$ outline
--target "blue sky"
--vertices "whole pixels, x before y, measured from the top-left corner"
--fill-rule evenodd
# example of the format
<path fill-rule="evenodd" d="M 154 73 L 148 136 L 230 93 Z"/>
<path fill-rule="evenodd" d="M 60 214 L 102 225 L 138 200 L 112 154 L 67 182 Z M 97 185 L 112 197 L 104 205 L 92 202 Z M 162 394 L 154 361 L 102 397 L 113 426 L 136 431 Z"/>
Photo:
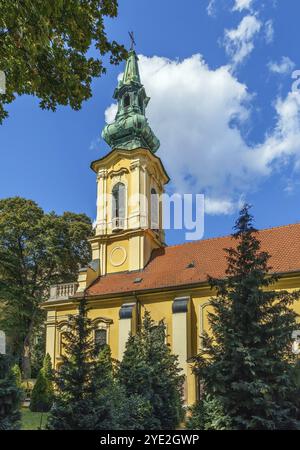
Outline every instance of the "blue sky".
<path fill-rule="evenodd" d="M 239 206 L 245 199 L 252 204 L 257 226 L 262 228 L 300 221 L 299 197 L 300 143 L 300 92 L 292 90 L 292 73 L 300 68 L 299 44 L 300 40 L 300 3 L 296 0 L 192 0 L 184 3 L 178 0 L 120 0 L 119 18 L 107 22 L 108 34 L 115 39 L 128 45 L 128 30 L 134 30 L 144 84 L 151 99 L 148 110 L 149 121 L 161 141 L 159 153 L 172 179 L 170 191 L 204 193 L 207 199 L 207 212 L 205 216 L 205 237 L 218 236 L 230 233 Z M 47 211 L 54 210 L 58 213 L 68 210 L 86 213 L 94 219 L 96 206 L 96 185 L 94 173 L 88 168 L 90 163 L 110 150 L 100 137 L 106 119 L 110 119 L 113 112 L 112 94 L 123 66 L 108 68 L 107 74 L 93 83 L 93 98 L 84 104 L 81 111 L 76 112 L 68 108 L 59 108 L 55 113 L 39 110 L 37 98 L 20 97 L 9 108 L 10 116 L 0 128 L 1 163 L 0 172 L 0 198 L 17 195 L 33 199 Z M 184 241 L 184 231 L 167 231 L 167 243 L 172 244 Z"/>

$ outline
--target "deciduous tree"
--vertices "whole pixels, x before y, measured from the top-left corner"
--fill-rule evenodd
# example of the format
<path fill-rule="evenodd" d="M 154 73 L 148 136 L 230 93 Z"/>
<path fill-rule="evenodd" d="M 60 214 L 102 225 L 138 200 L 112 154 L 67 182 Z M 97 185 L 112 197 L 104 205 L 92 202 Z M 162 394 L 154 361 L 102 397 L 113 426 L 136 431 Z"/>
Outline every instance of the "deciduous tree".
<path fill-rule="evenodd" d="M 101 76 L 105 71 L 103 57 L 108 54 L 111 64 L 117 64 L 125 57 L 126 53 L 124 47 L 108 37 L 105 28 L 105 22 L 109 19 L 117 17 L 118 9 L 118 0 L 32 0 L 14 1 L 0 0 L 0 69 L 6 74 L 6 93 L 0 96 L 0 124 L 7 115 L 5 104 L 11 103 L 16 97 L 25 94 L 38 96 L 41 108 L 55 110 L 58 105 L 69 105 L 76 110 L 80 109 L 83 101 L 91 97 L 92 93 L 91 86 L 93 78 Z"/>
<path fill-rule="evenodd" d="M 49 296 L 49 285 L 61 282 L 70 282 L 76 280 L 79 266 L 87 264 L 90 259 L 90 247 L 87 239 L 92 233 L 92 227 L 90 219 L 84 214 L 76 214 L 67 212 L 60 216 L 53 213 L 46 214 L 35 202 L 18 197 L 0 200 L 0 297 L 2 301 L 1 326 L 10 337 L 14 354 L 22 359 L 23 374 L 25 378 L 30 377 L 30 362 L 32 339 L 35 328 L 39 329 L 41 322 L 44 318 L 44 314 L 38 305 Z"/>

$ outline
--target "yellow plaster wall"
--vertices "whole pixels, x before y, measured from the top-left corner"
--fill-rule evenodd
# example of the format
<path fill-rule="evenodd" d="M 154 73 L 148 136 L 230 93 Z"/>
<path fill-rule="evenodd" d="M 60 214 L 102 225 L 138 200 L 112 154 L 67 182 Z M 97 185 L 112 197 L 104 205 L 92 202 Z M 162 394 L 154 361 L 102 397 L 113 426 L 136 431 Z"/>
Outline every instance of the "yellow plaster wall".
<path fill-rule="evenodd" d="M 127 238 L 122 240 L 109 242 L 107 245 L 107 272 L 112 273 L 129 270 L 129 243 Z"/>
<path fill-rule="evenodd" d="M 95 304 L 91 303 L 87 306 L 90 308 L 88 315 L 91 319 L 97 319 L 101 317 L 113 320 L 112 321 L 112 324 L 109 325 L 108 342 L 111 349 L 112 355 L 113 358 L 118 359 L 118 351 L 119 329 L 119 311 L 122 303 L 119 299 L 118 301 L 108 301 L 100 302 Z"/>
<path fill-rule="evenodd" d="M 208 300 L 211 298 L 211 292 L 208 287 L 201 287 L 188 290 L 177 289 L 167 292 L 143 294 L 137 294 L 131 297 L 125 297 L 108 300 L 95 299 L 90 301 L 89 306 L 89 316 L 93 319 L 102 317 L 113 321 L 109 328 L 109 344 L 111 348 L 113 358 L 119 359 L 119 311 L 123 303 L 137 301 L 139 306 L 142 317 L 146 309 L 149 311 L 153 320 L 157 322 L 164 318 L 167 326 L 167 342 L 172 347 L 172 329 L 173 323 L 172 304 L 175 297 L 188 295 L 191 299 L 190 302 L 189 321 L 188 325 L 191 337 L 190 350 L 191 356 L 196 355 L 200 349 L 201 343 L 200 334 L 203 329 L 209 332 L 208 319 L 208 312 L 212 310 Z M 56 321 L 57 325 L 66 321 L 69 314 L 73 314 L 77 312 L 75 304 L 67 304 L 48 311 L 48 316 L 49 328 L 47 328 L 47 350 L 51 356 L 55 353 L 56 357 L 56 363 L 59 363 L 58 346 L 59 342 L 57 330 L 55 335 L 53 325 Z M 196 401 L 196 380 L 191 370 L 192 366 L 188 363 L 187 370 L 187 401 L 189 405 Z M 291 292 L 296 289 L 300 289 L 300 277 L 282 278 L 274 287 L 279 290 L 284 289 Z M 296 302 L 294 306 L 295 311 L 300 314 L 300 302 Z"/>
<path fill-rule="evenodd" d="M 168 297 L 163 295 L 159 297 L 154 294 L 152 297 L 151 295 L 144 298 L 142 297 L 140 301 L 141 305 L 141 316 L 143 317 L 145 310 L 149 311 L 153 320 L 157 322 L 160 320 L 164 319 L 167 329 L 166 328 L 167 334 L 167 340 L 168 344 L 172 347 L 172 304 L 173 298 Z"/>

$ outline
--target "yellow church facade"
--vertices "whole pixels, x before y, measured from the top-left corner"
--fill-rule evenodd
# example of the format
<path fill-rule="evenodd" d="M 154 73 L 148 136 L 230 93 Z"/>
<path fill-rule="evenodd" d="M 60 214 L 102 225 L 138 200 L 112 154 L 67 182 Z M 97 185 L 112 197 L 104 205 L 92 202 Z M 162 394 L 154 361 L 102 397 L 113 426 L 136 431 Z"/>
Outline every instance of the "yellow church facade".
<path fill-rule="evenodd" d="M 124 75 L 113 96 L 119 102 L 115 122 L 105 127 L 102 135 L 112 149 L 107 155 L 91 164 L 97 181 L 97 215 L 95 225 L 95 235 L 91 238 L 92 260 L 88 267 L 80 269 L 77 282 L 51 286 L 49 300 L 42 305 L 47 312 L 46 331 L 46 350 L 50 355 L 55 368 L 59 368 L 62 360 L 63 338 L 69 315 L 77 313 L 79 300 L 84 297 L 88 300 L 89 315 L 95 326 L 94 336 L 95 342 L 109 344 L 113 358 L 121 360 L 129 333 L 135 333 L 140 324 L 145 310 L 149 311 L 154 321 L 164 319 L 166 326 L 166 340 L 174 354 L 178 355 L 179 364 L 186 378 L 184 389 L 185 404 L 193 404 L 198 397 L 198 383 L 192 371 L 191 358 L 198 353 L 202 345 L 201 335 L 208 327 L 207 314 L 210 307 L 209 301 L 213 293 L 207 284 L 207 276 L 224 277 L 226 268 L 225 248 L 233 244 L 229 236 L 186 243 L 175 246 L 166 246 L 163 223 L 161 198 L 169 179 L 162 162 L 155 153 L 160 143 L 151 129 L 145 116 L 145 110 L 149 100 L 140 79 L 137 56 L 132 49 L 127 60 Z M 280 278 L 275 288 L 291 290 L 300 288 L 300 224 L 296 224 L 259 231 L 263 249 L 272 254 L 271 263 L 273 272 L 278 273 Z"/>

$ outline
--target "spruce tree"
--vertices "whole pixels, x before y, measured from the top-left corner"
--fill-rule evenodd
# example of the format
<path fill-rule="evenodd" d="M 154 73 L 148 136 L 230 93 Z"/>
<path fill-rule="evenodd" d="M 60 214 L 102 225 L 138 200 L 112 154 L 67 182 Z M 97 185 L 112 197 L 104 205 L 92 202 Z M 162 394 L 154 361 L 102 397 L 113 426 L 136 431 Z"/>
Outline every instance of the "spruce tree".
<path fill-rule="evenodd" d="M 144 317 L 142 327 L 136 334 L 129 337 L 123 359 L 120 365 L 118 377 L 122 386 L 125 390 L 127 398 L 131 398 L 136 395 L 135 400 L 140 406 L 140 411 L 144 411 L 136 420 L 136 427 L 140 429 L 173 429 L 179 424 L 183 417 L 182 400 L 182 385 L 184 379 L 178 366 L 177 356 L 171 354 L 170 348 L 165 341 L 165 336 L 166 330 L 163 320 L 157 326 L 151 318 L 150 313 L 146 311 Z"/>
<path fill-rule="evenodd" d="M 42 369 L 46 378 L 51 381 L 53 377 L 53 372 L 51 358 L 49 354 L 50 353 L 47 353 L 44 358 L 43 361 L 43 365 Z"/>
<path fill-rule="evenodd" d="M 245 205 L 241 211 L 236 223 L 232 237 L 236 245 L 231 248 L 225 249 L 228 265 L 225 279 L 209 278 L 210 285 L 217 295 L 210 300 L 213 310 L 209 317 L 209 323 L 212 334 L 204 336 L 204 349 L 197 358 L 195 370 L 203 381 L 207 392 L 217 399 L 234 429 L 293 429 L 299 426 L 297 422 L 296 388 L 292 373 L 292 365 L 294 357 L 291 351 L 292 332 L 297 329 L 296 314 L 291 308 L 293 302 L 299 298 L 299 292 L 276 291 L 273 286 L 277 279 L 271 272 L 269 261 L 270 255 L 262 250 L 257 232 L 253 226 L 253 219 L 249 211 L 249 206 Z"/>
<path fill-rule="evenodd" d="M 189 409 L 189 413 L 186 420 L 186 428 L 192 430 L 226 430 L 231 428 L 231 423 L 229 417 L 225 413 L 222 405 L 217 398 L 208 394 L 203 396 L 198 403 L 194 405 Z"/>
<path fill-rule="evenodd" d="M 109 348 L 102 349 L 101 353 L 94 345 L 92 321 L 87 317 L 86 299 L 82 299 L 79 305 L 79 314 L 70 316 L 68 323 L 68 330 L 65 335 L 64 349 L 65 353 L 61 367 L 54 377 L 57 390 L 53 406 L 51 410 L 47 425 L 47 429 L 82 430 L 93 429 L 97 430 L 106 429 L 114 429 L 118 426 L 115 422 L 115 417 L 113 412 L 115 400 L 115 387 L 113 383 L 112 366 Z"/>
<path fill-rule="evenodd" d="M 0 354 L 0 430 L 8 430 L 17 429 L 19 426 L 20 415 L 20 411 L 21 391 L 17 385 L 17 381 L 15 375 L 11 369 L 10 369 L 8 357 L 5 355 Z"/>

